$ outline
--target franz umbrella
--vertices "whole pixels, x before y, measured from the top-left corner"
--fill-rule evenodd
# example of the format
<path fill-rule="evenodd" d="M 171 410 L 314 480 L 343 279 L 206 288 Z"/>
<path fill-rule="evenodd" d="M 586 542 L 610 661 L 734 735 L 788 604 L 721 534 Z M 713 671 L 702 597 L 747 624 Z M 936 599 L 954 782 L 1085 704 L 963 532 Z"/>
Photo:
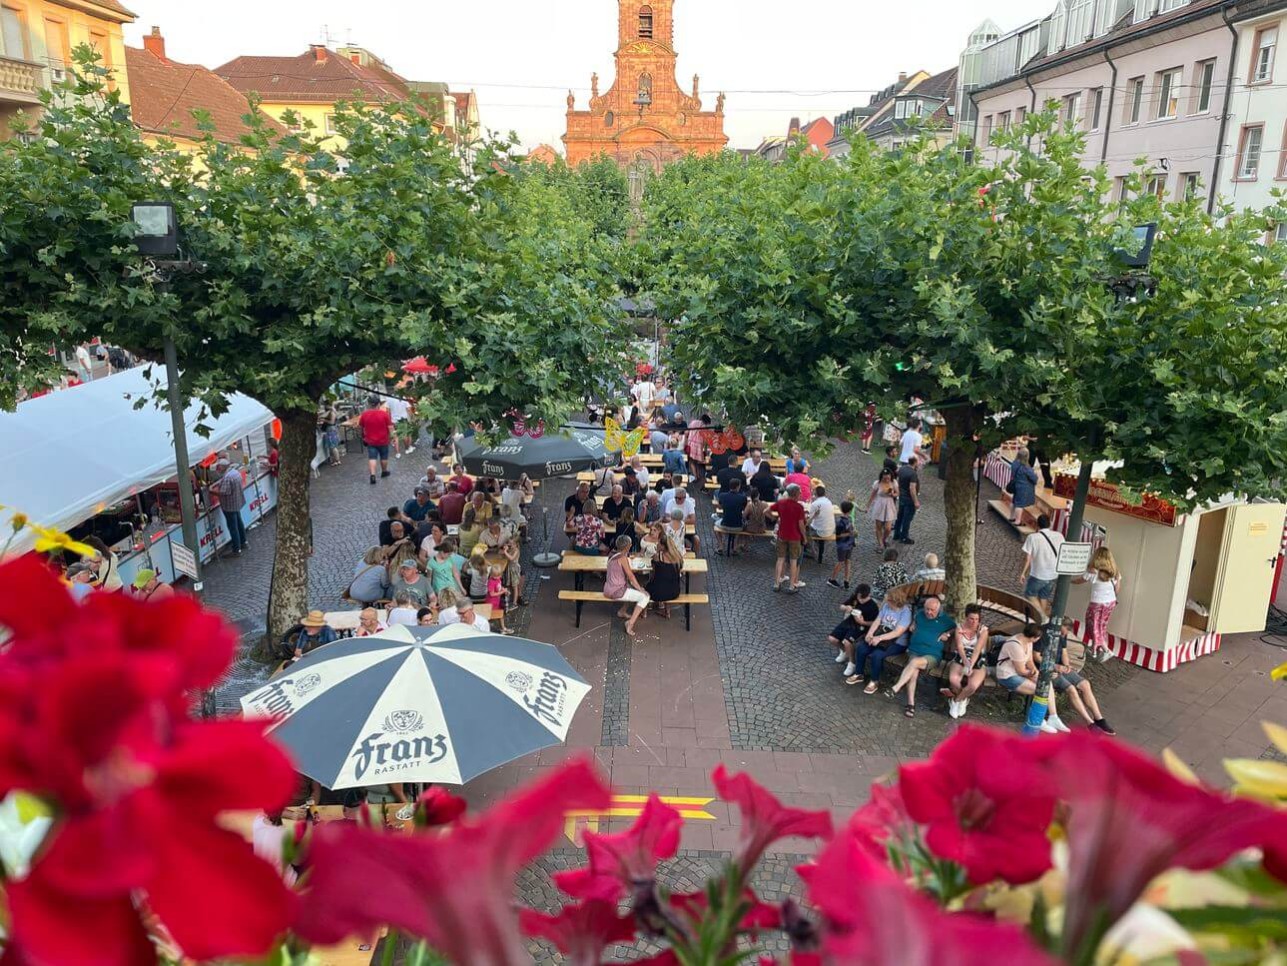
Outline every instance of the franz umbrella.
<path fill-rule="evenodd" d="M 514 480 L 524 473 L 534 479 L 544 479 L 595 469 L 617 458 L 606 451 L 603 429 L 592 430 L 574 426 L 565 426 L 554 432 L 546 432 L 537 438 L 527 435 L 514 435 L 494 445 L 485 445 L 476 437 L 469 437 L 456 441 L 456 457 L 470 475 Z"/>
<path fill-rule="evenodd" d="M 431 627 L 397 625 L 371 637 L 343 639 L 307 654 L 274 680 L 241 699 L 245 716 L 274 718 L 268 730 L 292 755 L 299 770 L 333 790 L 397 782 L 460 784 L 527 753 L 565 741 L 571 720 L 590 687 L 550 644 L 482 632 L 462 624 Z"/>

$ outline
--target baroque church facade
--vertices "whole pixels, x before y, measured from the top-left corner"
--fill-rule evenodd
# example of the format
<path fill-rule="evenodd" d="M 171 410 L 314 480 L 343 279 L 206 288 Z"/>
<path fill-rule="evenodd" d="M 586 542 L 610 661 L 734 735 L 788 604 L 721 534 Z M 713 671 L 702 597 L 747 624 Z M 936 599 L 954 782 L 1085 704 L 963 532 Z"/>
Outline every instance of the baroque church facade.
<path fill-rule="evenodd" d="M 597 74 L 593 76 L 588 110 L 577 110 L 574 95 L 569 91 L 566 133 L 563 137 L 567 162 L 571 166 L 606 155 L 616 161 L 624 170 L 650 169 L 655 172 L 686 154 L 711 154 L 724 150 L 729 140 L 724 132 L 724 94 L 717 96 L 714 111 L 703 110 L 698 77 L 694 75 L 691 91 L 682 90 L 677 80 L 673 16 L 674 0 L 619 0 L 619 43 L 615 55 L 616 76 L 611 86 L 601 94 Z"/>

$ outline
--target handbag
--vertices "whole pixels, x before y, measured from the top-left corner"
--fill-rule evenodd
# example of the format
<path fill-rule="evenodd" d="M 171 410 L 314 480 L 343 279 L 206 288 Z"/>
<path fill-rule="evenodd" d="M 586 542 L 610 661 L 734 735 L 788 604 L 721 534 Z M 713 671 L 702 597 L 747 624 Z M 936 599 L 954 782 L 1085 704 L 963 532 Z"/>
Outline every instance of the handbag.
<path fill-rule="evenodd" d="M 1006 484 L 1004 489 L 1006 493 L 1010 495 L 1014 495 L 1016 491 L 1014 481 L 1012 477 Z"/>

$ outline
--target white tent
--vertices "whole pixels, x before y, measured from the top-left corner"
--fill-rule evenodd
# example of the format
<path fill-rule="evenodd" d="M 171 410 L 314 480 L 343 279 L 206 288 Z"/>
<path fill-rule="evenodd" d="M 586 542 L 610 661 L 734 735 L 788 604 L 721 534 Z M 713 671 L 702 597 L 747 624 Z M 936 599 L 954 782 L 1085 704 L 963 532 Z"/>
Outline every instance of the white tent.
<path fill-rule="evenodd" d="M 170 413 L 151 402 L 152 386 L 144 374 L 146 367 L 140 367 L 20 403 L 15 413 L 0 412 L 0 490 L 0 547 L 10 531 L 8 520 L 15 511 L 25 513 L 33 522 L 65 531 L 126 497 L 176 476 Z M 211 430 L 205 438 L 195 431 L 201 407 L 192 403 L 185 412 L 189 455 L 193 464 L 273 421 L 272 411 L 239 392 L 230 398 L 228 411 L 216 419 L 207 414 L 204 424 Z M 28 530 L 14 539 L 10 552 L 28 550 L 34 539 Z M 164 368 L 154 365 L 151 376 L 165 386 Z M 148 400 L 140 409 L 133 408 L 139 399 Z"/>

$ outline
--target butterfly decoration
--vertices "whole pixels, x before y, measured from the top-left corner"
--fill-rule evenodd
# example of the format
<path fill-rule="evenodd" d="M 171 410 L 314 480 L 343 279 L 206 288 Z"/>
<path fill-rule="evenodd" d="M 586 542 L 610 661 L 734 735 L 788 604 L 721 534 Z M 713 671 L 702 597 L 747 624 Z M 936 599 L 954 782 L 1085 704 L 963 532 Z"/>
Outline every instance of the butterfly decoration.
<path fill-rule="evenodd" d="M 721 455 L 729 451 L 729 447 L 725 433 L 708 431 L 708 445 L 712 454 Z"/>
<path fill-rule="evenodd" d="M 516 409 L 512 409 L 504 414 L 513 417 L 511 435 L 519 439 L 525 435 L 535 440 L 541 438 L 545 432 L 545 424 L 543 420 L 538 420 L 535 424 L 529 425 L 525 416 Z"/>
<path fill-rule="evenodd" d="M 645 428 L 641 427 L 628 433 L 624 431 L 619 422 L 611 416 L 605 416 L 604 420 L 605 428 L 605 449 L 611 452 L 621 452 L 622 456 L 627 459 L 637 455 L 647 432 Z"/>

